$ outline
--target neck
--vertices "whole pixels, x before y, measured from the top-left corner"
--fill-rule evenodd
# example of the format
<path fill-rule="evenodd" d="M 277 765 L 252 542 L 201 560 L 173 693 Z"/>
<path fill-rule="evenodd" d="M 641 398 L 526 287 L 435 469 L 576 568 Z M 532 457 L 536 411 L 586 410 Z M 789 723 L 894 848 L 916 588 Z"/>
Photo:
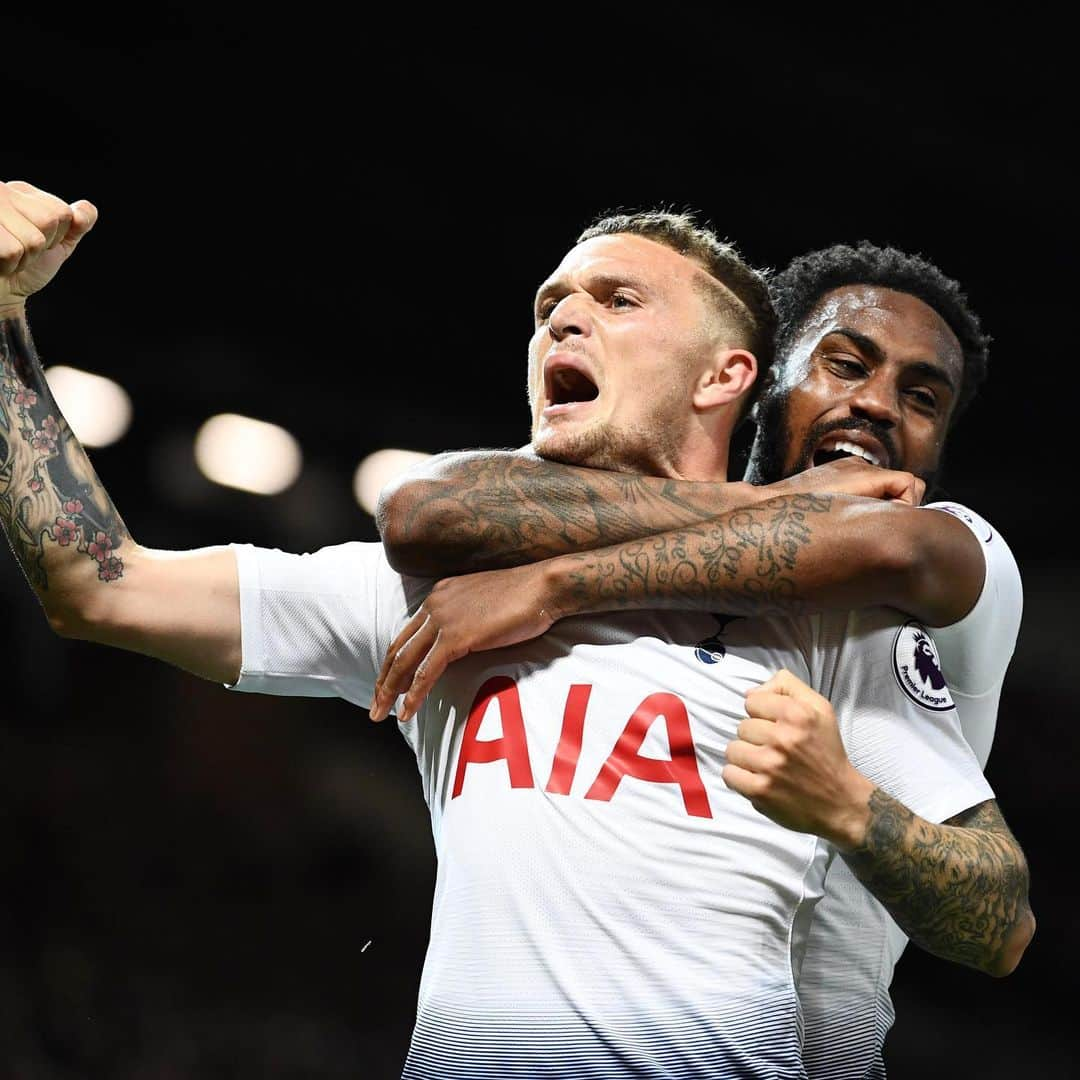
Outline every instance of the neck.
<path fill-rule="evenodd" d="M 691 481 L 712 482 L 725 482 L 728 474 L 731 432 L 727 430 L 718 430 L 716 425 L 710 426 L 701 424 L 694 426 L 685 439 L 671 471 L 672 478 Z"/>

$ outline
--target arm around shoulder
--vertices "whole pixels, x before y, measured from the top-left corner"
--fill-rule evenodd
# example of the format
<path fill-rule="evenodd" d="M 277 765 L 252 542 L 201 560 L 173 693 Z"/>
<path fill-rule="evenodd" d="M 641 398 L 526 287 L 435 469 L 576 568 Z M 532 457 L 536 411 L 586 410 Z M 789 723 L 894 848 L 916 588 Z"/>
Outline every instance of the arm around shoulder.
<path fill-rule="evenodd" d="M 527 447 L 514 451 L 487 450 L 442 454 L 413 468 L 383 491 L 376 518 L 389 563 L 398 572 L 423 577 L 441 577 L 506 568 L 647 537 L 673 528 L 699 529 L 718 514 L 766 500 L 770 492 L 741 481 L 709 483 L 608 471 L 545 461 Z"/>
<path fill-rule="evenodd" d="M 891 503 L 872 504 L 862 523 L 866 533 L 863 546 L 880 570 L 881 594 L 875 601 L 897 608 L 931 627 L 949 626 L 963 619 L 977 603 L 985 581 L 986 565 L 980 542 L 969 527 L 949 513 L 930 513 L 926 509 Z"/>
<path fill-rule="evenodd" d="M 483 531 L 498 522 L 513 528 L 513 506 L 499 507 L 499 492 L 504 489 L 517 454 L 511 451 L 484 450 L 441 453 L 415 466 L 385 486 L 380 495 L 374 516 L 388 561 L 395 570 L 415 576 L 440 576 L 458 564 L 468 564 L 478 553 Z"/>

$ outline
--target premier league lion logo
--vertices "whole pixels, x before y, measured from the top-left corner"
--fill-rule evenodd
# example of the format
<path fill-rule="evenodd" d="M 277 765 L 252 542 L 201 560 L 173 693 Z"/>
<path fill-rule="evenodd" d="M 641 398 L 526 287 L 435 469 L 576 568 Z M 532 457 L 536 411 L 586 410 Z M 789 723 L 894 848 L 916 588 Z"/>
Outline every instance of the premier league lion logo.
<path fill-rule="evenodd" d="M 936 650 L 932 642 L 926 634 L 916 631 L 914 635 L 915 648 L 914 663 L 916 670 L 921 677 L 924 683 L 928 683 L 933 690 L 940 690 L 945 687 L 946 683 L 945 679 L 939 668 Z"/>
<path fill-rule="evenodd" d="M 945 711 L 955 708 L 941 665 L 935 644 L 929 632 L 917 622 L 909 621 L 898 630 L 893 646 L 893 671 L 899 685 L 909 698 L 921 707 L 935 711 Z"/>

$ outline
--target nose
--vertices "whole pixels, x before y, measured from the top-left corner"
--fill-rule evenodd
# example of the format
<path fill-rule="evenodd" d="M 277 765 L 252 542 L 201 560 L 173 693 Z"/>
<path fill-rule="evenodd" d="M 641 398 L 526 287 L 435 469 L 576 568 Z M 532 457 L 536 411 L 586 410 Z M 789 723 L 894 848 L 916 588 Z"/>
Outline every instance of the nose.
<path fill-rule="evenodd" d="M 587 336 L 591 333 L 592 325 L 586 297 L 579 293 L 570 293 L 562 298 L 549 316 L 549 329 L 552 337 L 559 341 L 569 336 Z"/>
<path fill-rule="evenodd" d="M 880 371 L 874 373 L 859 384 L 849 399 L 849 406 L 853 414 L 872 420 L 890 428 L 895 427 L 899 420 L 899 407 L 896 387 L 890 378 Z"/>

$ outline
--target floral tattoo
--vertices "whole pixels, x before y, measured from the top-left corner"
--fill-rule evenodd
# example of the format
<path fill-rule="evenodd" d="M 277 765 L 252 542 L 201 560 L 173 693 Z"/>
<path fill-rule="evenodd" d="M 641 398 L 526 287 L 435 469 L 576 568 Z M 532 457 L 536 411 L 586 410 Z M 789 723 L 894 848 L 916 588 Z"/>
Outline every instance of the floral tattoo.
<path fill-rule="evenodd" d="M 48 589 L 46 558 L 54 547 L 82 554 L 97 564 L 97 579 L 108 584 L 123 577 L 125 564 L 117 551 L 130 536 L 85 455 L 55 403 L 34 350 L 24 319 L 0 319 L 0 521 L 15 555 L 32 585 L 43 591 Z"/>

